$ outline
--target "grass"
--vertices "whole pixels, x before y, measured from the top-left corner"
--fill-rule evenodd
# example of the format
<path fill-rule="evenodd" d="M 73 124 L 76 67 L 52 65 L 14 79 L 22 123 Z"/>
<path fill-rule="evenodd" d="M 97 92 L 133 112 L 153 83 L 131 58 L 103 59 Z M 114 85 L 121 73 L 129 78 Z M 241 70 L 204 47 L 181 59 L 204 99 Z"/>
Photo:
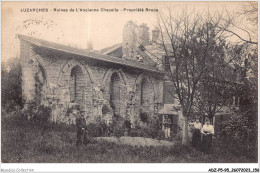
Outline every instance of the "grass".
<path fill-rule="evenodd" d="M 24 123 L 15 117 L 8 116 L 2 112 L 2 141 L 1 146 L 2 156 L 1 161 L 5 163 L 201 163 L 199 162 L 208 163 L 225 163 L 254 162 L 258 162 L 254 156 L 250 157 L 246 156 L 237 156 L 229 152 L 218 145 L 217 141 L 214 142 L 214 149 L 211 154 L 205 154 L 188 146 L 184 146 L 178 143 L 172 147 L 166 147 L 160 146 L 152 147 L 138 147 L 127 145 L 120 145 L 101 140 L 91 139 L 89 144 L 85 146 L 76 147 L 75 143 L 76 135 L 75 130 L 73 126 L 65 126 L 49 125 L 43 136 L 43 134 L 39 127 L 29 124 Z"/>

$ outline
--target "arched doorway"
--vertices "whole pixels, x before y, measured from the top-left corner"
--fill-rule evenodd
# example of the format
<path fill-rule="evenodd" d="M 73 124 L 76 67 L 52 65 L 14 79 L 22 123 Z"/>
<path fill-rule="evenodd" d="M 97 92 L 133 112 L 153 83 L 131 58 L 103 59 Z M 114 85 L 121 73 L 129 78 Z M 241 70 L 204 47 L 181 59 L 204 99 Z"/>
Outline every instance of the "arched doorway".
<path fill-rule="evenodd" d="M 62 102 L 67 108 L 67 105 L 72 105 L 75 103 L 79 103 L 82 108 L 82 109 L 85 113 L 86 118 L 87 117 L 92 117 L 93 113 L 93 86 L 95 83 L 93 75 L 88 65 L 74 59 L 70 59 L 72 60 L 67 61 L 60 71 L 59 77 L 56 83 L 60 88 L 61 93 L 68 93 L 68 95 L 64 99 L 63 95 L 59 96 L 62 98 Z M 59 94 L 60 93 L 57 89 L 57 93 Z"/>
<path fill-rule="evenodd" d="M 110 105 L 114 112 L 114 114 L 119 115 L 120 113 L 120 107 L 121 109 L 120 104 L 121 104 L 120 101 L 121 87 L 120 87 L 121 85 L 120 78 L 118 74 L 117 73 L 113 73 L 111 77 L 110 88 Z"/>
<path fill-rule="evenodd" d="M 141 81 L 140 92 L 140 97 L 141 105 L 144 106 L 148 106 L 150 101 L 149 99 L 151 94 L 150 89 L 149 83 L 147 78 L 143 78 L 142 83 Z"/>
<path fill-rule="evenodd" d="M 135 98 L 138 105 L 145 109 L 151 106 L 152 102 L 152 99 L 154 95 L 154 93 L 151 85 L 152 85 L 147 77 L 142 77 L 142 76 L 136 81 L 135 88 Z"/>
<path fill-rule="evenodd" d="M 83 73 L 81 67 L 77 65 L 78 66 L 73 67 L 71 71 L 70 80 L 70 102 L 77 103 L 81 105 L 83 108 L 84 98 L 84 91 L 86 87 L 86 83 L 85 82 Z"/>

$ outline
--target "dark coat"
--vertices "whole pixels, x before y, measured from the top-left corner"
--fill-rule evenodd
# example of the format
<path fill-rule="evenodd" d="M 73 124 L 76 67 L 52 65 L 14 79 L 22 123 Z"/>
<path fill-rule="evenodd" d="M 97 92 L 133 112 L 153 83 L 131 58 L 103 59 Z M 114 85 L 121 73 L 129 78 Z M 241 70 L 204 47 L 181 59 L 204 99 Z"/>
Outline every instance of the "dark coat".
<path fill-rule="evenodd" d="M 82 116 L 78 117 L 80 118 L 76 118 L 76 126 L 78 130 L 81 130 L 82 128 L 86 128 L 86 121 L 84 117 Z"/>
<path fill-rule="evenodd" d="M 82 143 L 80 142 L 85 143 L 86 141 L 86 135 L 85 131 L 82 130 L 82 128 L 86 129 L 86 121 L 84 117 L 82 116 L 78 117 L 80 118 L 76 118 L 76 122 L 77 134 L 77 139 L 76 144 L 78 147 L 78 145 Z M 82 139 L 82 135 L 83 137 L 83 142 Z"/>

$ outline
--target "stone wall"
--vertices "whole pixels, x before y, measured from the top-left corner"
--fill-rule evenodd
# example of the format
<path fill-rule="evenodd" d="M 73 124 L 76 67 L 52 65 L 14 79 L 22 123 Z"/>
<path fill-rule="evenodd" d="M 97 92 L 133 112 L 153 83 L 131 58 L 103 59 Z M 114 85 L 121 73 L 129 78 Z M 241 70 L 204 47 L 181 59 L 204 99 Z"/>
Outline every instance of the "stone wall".
<path fill-rule="evenodd" d="M 52 121 L 57 122 L 64 122 L 70 124 L 75 124 L 75 118 L 67 112 L 70 107 L 78 103 L 84 111 L 88 123 L 93 122 L 98 116 L 102 116 L 102 106 L 105 104 L 114 107 L 109 103 L 114 102 L 115 112 L 124 117 L 128 114 L 132 116 L 132 121 L 138 121 L 138 115 L 140 112 L 141 103 L 140 99 L 142 90 L 142 96 L 147 103 L 142 102 L 143 106 L 146 104 L 146 110 L 152 114 L 154 111 L 154 102 L 162 102 L 162 97 L 159 91 L 162 81 L 159 79 L 154 77 L 150 74 L 142 72 L 129 72 L 122 67 L 118 68 L 101 65 L 95 65 L 88 63 L 88 61 L 76 56 L 58 53 L 50 53 L 46 55 L 37 50 L 38 46 L 34 46 L 27 42 L 21 40 L 22 80 L 23 93 L 27 101 L 35 99 L 35 75 L 41 66 L 46 77 L 46 85 L 43 93 L 46 104 L 52 108 Z M 72 75 L 72 70 L 76 68 L 79 73 L 78 73 L 76 85 L 77 86 L 76 93 L 79 98 L 74 101 L 72 92 L 75 91 L 75 75 Z M 116 94 L 111 96 L 113 89 Z M 49 52 L 44 50 L 41 52 Z"/>
<path fill-rule="evenodd" d="M 34 89 L 35 84 L 34 75 L 36 74 L 37 66 L 37 61 L 35 57 L 34 58 L 34 53 L 31 49 L 30 45 L 25 43 L 24 41 L 21 41 L 21 47 L 20 45 L 21 53 L 21 57 L 22 75 L 22 89 L 23 95 L 25 98 L 30 100 L 34 98 L 35 94 L 34 92 L 35 88 Z"/>

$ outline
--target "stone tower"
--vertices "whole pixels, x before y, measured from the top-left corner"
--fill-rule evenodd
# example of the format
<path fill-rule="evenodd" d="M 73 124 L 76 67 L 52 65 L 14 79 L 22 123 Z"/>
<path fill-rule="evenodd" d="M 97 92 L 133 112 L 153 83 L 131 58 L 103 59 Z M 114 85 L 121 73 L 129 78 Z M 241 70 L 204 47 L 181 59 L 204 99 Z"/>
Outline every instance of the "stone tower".
<path fill-rule="evenodd" d="M 122 48 L 123 54 L 123 58 L 136 61 L 137 51 L 138 42 L 137 37 L 137 29 L 138 29 L 136 24 L 132 21 L 128 21 L 125 25 L 123 31 L 123 43 Z"/>
<path fill-rule="evenodd" d="M 158 43 L 159 41 L 159 39 L 160 31 L 157 27 L 153 29 L 152 32 L 152 43 Z"/>
<path fill-rule="evenodd" d="M 150 40 L 149 27 L 148 28 L 147 24 L 143 23 L 144 24 L 139 25 L 138 30 L 138 44 L 145 46 L 149 45 L 150 44 Z"/>

